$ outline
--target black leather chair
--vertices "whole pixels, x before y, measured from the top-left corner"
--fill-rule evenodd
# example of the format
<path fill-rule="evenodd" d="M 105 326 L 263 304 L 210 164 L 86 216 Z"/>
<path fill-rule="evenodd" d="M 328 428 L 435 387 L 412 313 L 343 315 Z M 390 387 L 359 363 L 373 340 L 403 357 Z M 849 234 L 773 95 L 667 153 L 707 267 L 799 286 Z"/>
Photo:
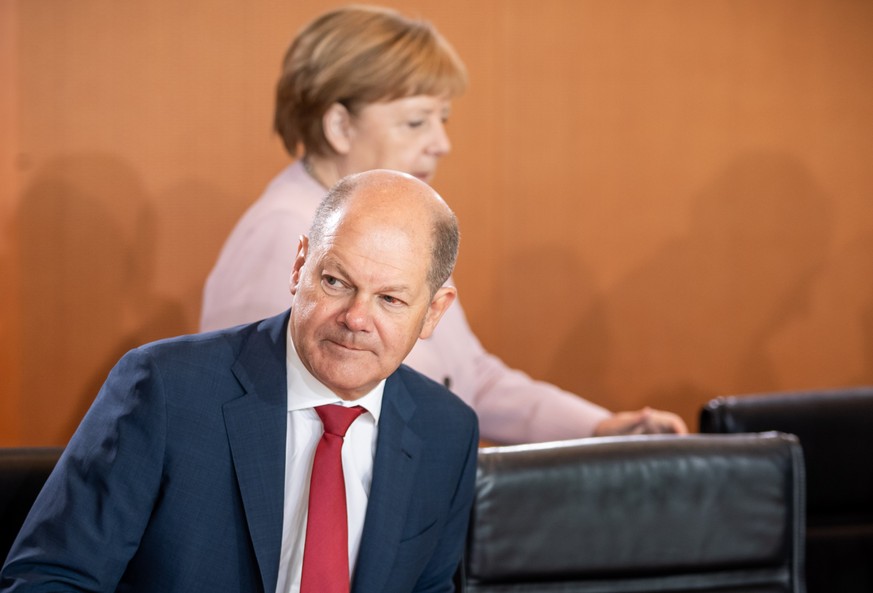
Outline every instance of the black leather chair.
<path fill-rule="evenodd" d="M 807 585 L 809 593 L 870 593 L 873 589 L 873 460 L 873 387 L 778 393 L 768 393 L 716 398 L 707 403 L 700 413 L 700 431 L 707 433 L 735 433 L 777 430 L 797 435 L 803 447 L 807 480 L 807 513 L 806 566 Z"/>
<path fill-rule="evenodd" d="M 0 448 L 0 566 L 6 558 L 10 548 L 34 501 L 60 456 L 63 448 Z"/>
<path fill-rule="evenodd" d="M 772 433 L 764 435 L 711 435 L 596 438 L 522 446 L 489 448 L 480 450 L 475 500 L 467 547 L 464 581 L 468 592 L 481 593 L 559 592 L 563 593 L 726 592 L 765 593 L 802 592 L 804 498 L 802 453 L 795 436 Z"/>

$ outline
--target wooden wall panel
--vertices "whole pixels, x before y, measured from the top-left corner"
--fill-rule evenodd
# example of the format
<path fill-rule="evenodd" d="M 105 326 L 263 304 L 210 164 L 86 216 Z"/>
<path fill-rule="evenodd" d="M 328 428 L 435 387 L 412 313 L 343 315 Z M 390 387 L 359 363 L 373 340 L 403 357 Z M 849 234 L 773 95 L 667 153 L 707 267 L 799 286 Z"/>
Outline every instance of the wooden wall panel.
<path fill-rule="evenodd" d="M 540 353 L 512 346 L 504 358 L 578 392 L 593 394 L 612 407 L 634 408 L 647 403 L 678 410 L 690 421 L 701 402 L 713 394 L 869 382 L 873 377 L 870 269 L 871 181 L 869 133 L 873 114 L 873 78 L 863 75 L 873 57 L 871 7 L 863 3 L 652 2 L 514 4 L 505 17 L 503 51 L 518 76 L 502 85 L 506 146 L 526 147 L 527 157 L 507 157 L 501 175 L 509 196 L 497 284 L 489 295 L 497 303 L 495 329 L 482 333 L 486 345 L 540 343 Z M 855 278 L 837 291 L 833 274 Z M 827 314 L 824 294 L 834 299 Z"/>
<path fill-rule="evenodd" d="M 16 252 L 16 230 L 11 220 L 16 207 L 18 194 L 18 177 L 15 165 L 15 157 L 18 144 L 18 112 L 16 80 L 18 71 L 18 16 L 16 3 L 0 1 L 0 444 L 19 442 L 21 417 L 19 406 L 21 398 L 19 344 L 20 340 L 18 291 L 19 275 Z"/>
<path fill-rule="evenodd" d="M 621 0 L 395 0 L 387 4 L 430 19 L 452 40 L 470 68 L 471 89 L 455 106 L 450 128 L 454 147 L 435 183 L 458 213 L 464 238 L 456 279 L 471 323 L 486 346 L 514 365 L 615 409 L 651 404 L 679 411 L 693 427 L 702 401 L 722 393 L 873 382 L 873 77 L 873 5 L 863 0 L 743 0 L 634 2 Z M 59 444 L 66 441 L 111 366 L 127 348 L 151 339 L 196 330 L 202 283 L 233 223 L 287 158 L 269 131 L 273 88 L 284 48 L 300 25 L 336 2 L 228 2 L 6 0 L 1 5 L 3 57 L 0 63 L 0 112 L 3 166 L 0 257 L 3 266 L 0 443 Z"/>

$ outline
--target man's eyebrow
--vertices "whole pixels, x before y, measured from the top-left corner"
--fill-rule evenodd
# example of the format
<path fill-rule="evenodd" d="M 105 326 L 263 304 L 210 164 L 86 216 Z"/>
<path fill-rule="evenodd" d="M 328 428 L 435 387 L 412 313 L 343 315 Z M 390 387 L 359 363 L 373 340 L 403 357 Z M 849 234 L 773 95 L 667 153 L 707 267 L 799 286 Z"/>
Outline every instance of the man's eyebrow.
<path fill-rule="evenodd" d="M 348 273 L 345 269 L 342 264 L 336 257 L 328 255 L 322 260 L 321 265 L 321 269 L 324 270 L 328 267 L 335 268 L 338 273 L 344 276 L 349 277 Z"/>
<path fill-rule="evenodd" d="M 322 261 L 322 272 L 329 266 L 336 268 L 336 274 L 347 280 L 353 285 L 357 287 L 357 283 L 354 278 L 343 265 L 338 258 L 329 256 Z M 386 285 L 381 287 L 376 290 L 377 293 L 396 293 L 408 295 L 412 292 L 411 287 L 407 284 L 402 283 L 395 285 Z"/>
<path fill-rule="evenodd" d="M 352 275 L 351 275 L 337 258 L 328 256 L 323 260 L 321 261 L 320 270 L 320 275 L 329 275 L 353 286 L 356 284 Z"/>
<path fill-rule="evenodd" d="M 411 294 L 409 286 L 404 284 L 393 286 L 389 285 L 382 288 L 377 292 L 384 293 L 394 293 L 398 294 L 407 295 Z"/>

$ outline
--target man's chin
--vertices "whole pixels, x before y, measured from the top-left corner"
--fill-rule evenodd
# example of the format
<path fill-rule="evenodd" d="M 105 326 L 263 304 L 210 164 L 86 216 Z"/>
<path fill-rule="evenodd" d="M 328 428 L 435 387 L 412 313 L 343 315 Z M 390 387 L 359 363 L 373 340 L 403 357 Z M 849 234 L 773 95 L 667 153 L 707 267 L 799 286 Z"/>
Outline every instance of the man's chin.
<path fill-rule="evenodd" d="M 351 401 L 359 399 L 371 391 L 378 383 L 378 380 L 376 382 L 363 385 L 338 382 L 325 383 L 326 386 L 336 395 L 345 401 Z"/>
<path fill-rule="evenodd" d="M 347 361 L 333 362 L 331 369 L 321 372 L 316 368 L 314 373 L 317 379 L 339 397 L 345 400 L 357 399 L 372 390 L 379 382 L 378 376 L 372 369 L 358 370 Z"/>

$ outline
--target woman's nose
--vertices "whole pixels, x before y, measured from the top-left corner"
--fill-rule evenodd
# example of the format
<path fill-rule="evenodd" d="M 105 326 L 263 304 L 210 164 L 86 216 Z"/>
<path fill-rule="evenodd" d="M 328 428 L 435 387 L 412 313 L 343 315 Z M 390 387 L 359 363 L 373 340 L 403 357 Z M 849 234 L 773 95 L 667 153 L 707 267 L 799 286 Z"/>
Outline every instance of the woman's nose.
<path fill-rule="evenodd" d="M 451 149 L 451 144 L 446 127 L 444 122 L 439 121 L 434 128 L 434 134 L 432 139 L 431 148 L 432 153 L 438 156 L 443 156 L 449 153 Z"/>

